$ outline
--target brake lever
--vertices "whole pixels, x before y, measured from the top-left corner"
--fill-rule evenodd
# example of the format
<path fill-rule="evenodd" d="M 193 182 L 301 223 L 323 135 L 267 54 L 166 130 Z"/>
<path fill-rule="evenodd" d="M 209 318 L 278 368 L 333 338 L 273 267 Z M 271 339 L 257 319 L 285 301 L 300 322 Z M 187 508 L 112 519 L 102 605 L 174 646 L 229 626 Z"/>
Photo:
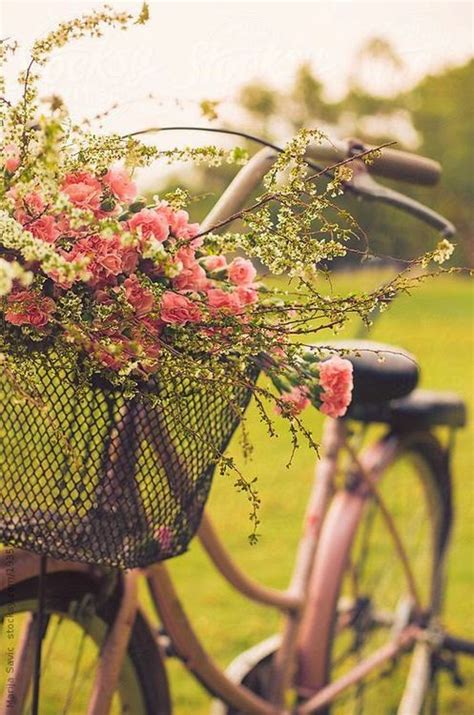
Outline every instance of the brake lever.
<path fill-rule="evenodd" d="M 394 206 L 414 216 L 422 221 L 438 230 L 445 237 L 450 237 L 456 234 L 456 229 L 452 223 L 430 208 L 411 198 L 399 192 L 380 184 L 372 177 L 363 161 L 355 159 L 351 164 L 353 172 L 351 180 L 346 183 L 347 187 L 355 193 L 369 199 L 371 199 Z"/>

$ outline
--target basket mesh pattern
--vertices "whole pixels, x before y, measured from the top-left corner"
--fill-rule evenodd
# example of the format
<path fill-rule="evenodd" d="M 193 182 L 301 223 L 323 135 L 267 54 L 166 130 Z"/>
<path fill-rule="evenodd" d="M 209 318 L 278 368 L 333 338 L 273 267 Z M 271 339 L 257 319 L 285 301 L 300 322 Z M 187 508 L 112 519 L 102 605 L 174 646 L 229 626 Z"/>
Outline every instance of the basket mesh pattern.
<path fill-rule="evenodd" d="M 160 407 L 152 407 L 139 399 L 126 400 L 119 390 L 98 383 L 78 388 L 76 366 L 56 356 L 46 366 L 44 357 L 31 358 L 39 387 L 38 396 L 21 399 L 9 380 L 0 373 L 0 542 L 57 558 L 103 564 L 121 568 L 142 566 L 183 553 L 197 528 L 209 491 L 218 451 L 224 450 L 239 421 L 239 408 L 245 408 L 252 390 L 237 387 L 231 395 L 210 395 L 208 390 L 184 377 L 179 385 L 154 385 L 160 396 Z"/>

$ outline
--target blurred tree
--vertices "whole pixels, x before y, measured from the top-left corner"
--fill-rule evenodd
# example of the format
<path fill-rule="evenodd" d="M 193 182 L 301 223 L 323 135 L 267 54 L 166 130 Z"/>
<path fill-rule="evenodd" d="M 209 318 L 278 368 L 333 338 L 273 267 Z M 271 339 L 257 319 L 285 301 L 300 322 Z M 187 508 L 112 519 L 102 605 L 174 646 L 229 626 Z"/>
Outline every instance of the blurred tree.
<path fill-rule="evenodd" d="M 359 92 L 367 94 L 373 97 L 388 97 L 393 96 L 399 91 L 403 76 L 404 63 L 401 58 L 388 40 L 382 37 L 371 37 L 357 51 L 348 76 L 348 85 L 350 92 Z"/>
<path fill-rule="evenodd" d="M 474 265 L 473 213 L 472 209 L 474 152 L 472 92 L 474 59 L 462 66 L 448 68 L 438 74 L 427 76 L 411 89 L 401 91 L 403 62 L 387 40 L 375 37 L 365 43 L 355 55 L 348 81 L 348 90 L 341 100 L 332 102 L 326 98 L 324 85 L 307 62 L 300 66 L 290 87 L 277 89 L 263 82 L 255 80 L 243 86 L 237 98 L 238 104 L 244 111 L 240 129 L 280 142 L 303 126 L 320 128 L 334 136 L 356 136 L 368 142 L 379 143 L 395 139 L 401 147 L 435 158 L 443 164 L 443 177 L 439 187 L 421 188 L 409 184 L 395 185 L 398 189 L 431 206 L 451 220 L 458 228 L 458 249 L 456 255 L 458 263 Z M 347 196 L 348 208 L 369 233 L 372 253 L 410 258 L 433 246 L 438 238 L 431 229 L 393 209 L 372 203 L 358 202 Z M 235 172 L 234 166 L 202 170 L 193 189 L 218 195 L 228 183 Z M 208 197 L 197 213 L 203 213 L 213 201 Z M 254 151 L 255 147 L 249 144 L 247 149 Z"/>
<path fill-rule="evenodd" d="M 426 77 L 416 89 L 406 95 L 406 104 L 410 111 L 413 123 L 421 138 L 420 152 L 430 154 L 438 159 L 443 167 L 443 180 L 433 193 L 433 203 L 440 212 L 446 214 L 457 226 L 467 261 L 474 266 L 474 214 L 473 207 L 474 185 L 474 111 L 472 89 L 474 85 L 474 59 L 463 66 L 449 69 L 439 75 Z"/>
<path fill-rule="evenodd" d="M 260 134 L 266 136 L 270 134 L 269 124 L 272 118 L 280 113 L 279 101 L 279 97 L 276 91 L 257 81 L 253 81 L 242 87 L 239 96 L 238 101 L 241 106 L 245 108 L 248 113 L 253 116 L 255 123 L 258 124 Z"/>

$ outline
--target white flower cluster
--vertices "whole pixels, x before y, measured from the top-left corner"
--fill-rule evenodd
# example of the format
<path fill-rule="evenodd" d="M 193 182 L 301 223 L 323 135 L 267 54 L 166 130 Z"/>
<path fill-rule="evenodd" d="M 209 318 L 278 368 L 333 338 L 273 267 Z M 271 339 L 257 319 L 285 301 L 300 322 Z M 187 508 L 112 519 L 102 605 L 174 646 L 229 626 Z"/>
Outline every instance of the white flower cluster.
<path fill-rule="evenodd" d="M 433 253 L 433 259 L 436 263 L 441 264 L 447 261 L 452 255 L 454 251 L 454 245 L 445 238 L 438 243 L 434 252 Z"/>
<path fill-rule="evenodd" d="M 1 258 L 0 259 L 0 297 L 7 296 L 12 291 L 14 282 L 15 281 L 19 282 L 24 287 L 28 287 L 31 283 L 33 279 L 33 275 L 30 271 L 26 271 L 17 261 L 7 261 Z"/>
<path fill-rule="evenodd" d="M 91 277 L 87 269 L 88 260 L 85 256 L 69 262 L 56 252 L 55 248 L 41 239 L 35 237 L 6 212 L 0 209 L 0 245 L 7 249 L 17 251 L 28 262 L 38 262 L 46 274 L 55 273 L 59 282 L 70 283 L 76 280 L 87 280 Z"/>

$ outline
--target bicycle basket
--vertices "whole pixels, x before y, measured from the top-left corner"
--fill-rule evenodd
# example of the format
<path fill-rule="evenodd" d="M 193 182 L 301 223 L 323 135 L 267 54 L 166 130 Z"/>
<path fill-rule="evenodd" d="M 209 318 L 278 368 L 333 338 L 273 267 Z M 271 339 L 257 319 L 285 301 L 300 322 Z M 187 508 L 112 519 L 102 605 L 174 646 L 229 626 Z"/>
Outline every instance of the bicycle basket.
<path fill-rule="evenodd" d="M 250 388 L 240 387 L 224 398 L 221 394 L 209 395 L 210 391 L 184 377 L 179 385 L 154 385 L 160 396 L 159 408 L 136 398 L 127 400 L 119 389 L 93 381 L 78 387 L 77 366 L 70 358 L 55 356 L 31 355 L 31 369 L 35 371 L 38 396 L 19 396 L 10 379 L 0 374 L 0 542 L 61 559 L 98 563 L 123 568 L 142 567 L 185 551 L 198 526 L 209 491 L 218 453 L 223 451 L 238 424 L 240 411 L 246 407 L 251 395 Z"/>

